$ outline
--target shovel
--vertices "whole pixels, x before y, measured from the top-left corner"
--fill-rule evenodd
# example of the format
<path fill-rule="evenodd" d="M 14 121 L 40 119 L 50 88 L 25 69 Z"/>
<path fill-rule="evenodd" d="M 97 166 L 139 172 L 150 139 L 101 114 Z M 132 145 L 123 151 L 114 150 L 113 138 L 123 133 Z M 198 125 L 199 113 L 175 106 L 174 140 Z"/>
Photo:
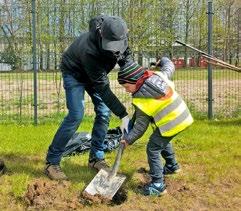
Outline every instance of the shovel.
<path fill-rule="evenodd" d="M 119 166 L 124 147 L 124 144 L 121 143 L 119 147 L 117 155 L 113 166 L 111 170 L 101 169 L 86 188 L 84 191 L 91 195 L 100 195 L 107 199 L 111 200 L 112 198 L 121 186 L 124 181 L 127 177 L 125 175 L 117 174 L 117 173 Z"/>

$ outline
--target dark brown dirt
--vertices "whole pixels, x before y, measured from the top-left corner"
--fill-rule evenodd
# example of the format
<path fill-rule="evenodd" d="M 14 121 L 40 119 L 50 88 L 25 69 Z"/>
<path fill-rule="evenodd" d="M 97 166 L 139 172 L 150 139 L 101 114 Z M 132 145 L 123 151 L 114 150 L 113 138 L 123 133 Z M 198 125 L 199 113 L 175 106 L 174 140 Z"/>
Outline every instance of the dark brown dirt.
<path fill-rule="evenodd" d="M 126 191 L 125 186 L 121 187 L 113 197 L 111 203 L 111 205 L 119 205 L 127 201 L 128 197 L 127 196 L 127 189 Z"/>
<path fill-rule="evenodd" d="M 6 167 L 3 161 L 1 159 L 0 162 L 0 175 L 4 174 L 6 171 Z"/>
<path fill-rule="evenodd" d="M 113 206 L 115 205 L 119 205 L 127 201 L 127 192 L 124 187 L 121 187 L 113 197 L 112 200 L 109 199 L 97 194 L 93 196 L 85 192 L 82 193 L 80 197 L 80 200 L 83 205 L 87 205 L 102 204 L 104 203 L 105 204 Z"/>

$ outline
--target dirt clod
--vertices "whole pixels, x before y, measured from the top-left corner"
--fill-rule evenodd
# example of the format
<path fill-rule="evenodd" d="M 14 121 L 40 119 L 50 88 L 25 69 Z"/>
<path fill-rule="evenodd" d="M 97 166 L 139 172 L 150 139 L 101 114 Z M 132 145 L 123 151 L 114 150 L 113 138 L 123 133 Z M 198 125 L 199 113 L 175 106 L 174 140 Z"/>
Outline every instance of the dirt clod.
<path fill-rule="evenodd" d="M 143 167 L 139 167 L 141 168 L 137 169 L 137 173 L 145 173 L 145 174 L 149 172 L 148 170 Z"/>
<path fill-rule="evenodd" d="M 140 182 L 140 184 L 137 188 L 139 189 L 143 187 L 143 186 L 151 181 L 151 176 L 150 178 L 149 172 L 148 170 L 142 167 L 138 169 L 137 170 L 137 174 L 134 175 L 138 178 L 138 179 Z"/>
<path fill-rule="evenodd" d="M 102 195 L 97 194 L 95 195 L 91 195 L 84 191 L 85 192 L 82 192 L 81 196 L 80 194 L 81 203 L 85 205 L 101 204 L 103 203 L 108 204 L 112 203 L 111 202 L 111 200 L 102 196 Z"/>
<path fill-rule="evenodd" d="M 69 182 L 51 181 L 46 181 L 38 179 L 29 184 L 24 199 L 27 205 L 27 207 L 37 209 L 47 209 L 56 208 L 64 210 L 72 209 L 73 210 L 80 208 L 83 208 L 83 205 L 79 203 L 79 200 L 77 196 L 70 195 L 68 190 L 69 190 L 70 183 Z"/>

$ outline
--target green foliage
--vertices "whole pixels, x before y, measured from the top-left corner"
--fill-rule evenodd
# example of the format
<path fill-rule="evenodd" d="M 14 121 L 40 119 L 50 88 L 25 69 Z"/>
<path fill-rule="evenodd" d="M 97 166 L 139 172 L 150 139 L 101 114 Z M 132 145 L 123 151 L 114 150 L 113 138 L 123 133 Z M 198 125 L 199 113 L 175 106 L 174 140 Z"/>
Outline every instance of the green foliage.
<path fill-rule="evenodd" d="M 93 17 L 102 13 L 110 15 L 117 15 L 121 16 L 126 20 L 129 30 L 129 40 L 130 46 L 139 58 L 139 62 L 144 54 L 147 57 L 158 57 L 164 54 L 171 57 L 176 55 L 173 51 L 173 44 L 176 39 L 184 40 L 189 43 L 202 49 L 206 49 L 207 31 L 207 2 L 196 0 L 189 1 L 185 0 L 180 1 L 174 0 L 169 1 L 165 0 L 160 1 L 154 0 L 133 0 L 129 1 L 123 0 L 101 1 L 93 0 L 89 1 L 85 0 L 74 0 L 70 1 L 58 0 L 45 0 L 41 1 L 36 1 L 36 23 L 37 49 L 40 69 L 49 69 L 52 62 L 55 68 L 63 51 L 73 40 L 80 32 L 88 30 L 88 21 Z M 8 40 L 8 44 L 11 48 L 11 53 L 5 56 L 8 62 L 16 62 L 10 59 L 10 55 L 14 58 L 20 58 L 24 62 L 31 53 L 32 37 L 31 1 L 27 0 L 17 0 L 13 6 L 2 1 L 0 10 L 4 17 L 0 25 L 1 29 L 0 36 Z M 237 41 L 237 33 L 240 27 L 238 24 L 238 12 L 240 5 L 235 1 L 220 0 L 213 2 L 214 13 L 213 18 L 213 26 L 214 48 L 217 56 L 221 56 L 227 59 L 228 55 L 232 55 L 230 59 L 235 59 L 235 53 L 238 53 Z M 25 42 L 23 47 L 23 43 L 16 45 L 20 41 Z M 21 64 L 15 67 L 21 68 Z"/>
<path fill-rule="evenodd" d="M 20 65 L 21 59 L 12 48 L 7 48 L 2 52 L 0 52 L 0 61 L 1 63 L 5 63 L 11 65 L 11 69 L 14 70 L 19 69 Z"/>

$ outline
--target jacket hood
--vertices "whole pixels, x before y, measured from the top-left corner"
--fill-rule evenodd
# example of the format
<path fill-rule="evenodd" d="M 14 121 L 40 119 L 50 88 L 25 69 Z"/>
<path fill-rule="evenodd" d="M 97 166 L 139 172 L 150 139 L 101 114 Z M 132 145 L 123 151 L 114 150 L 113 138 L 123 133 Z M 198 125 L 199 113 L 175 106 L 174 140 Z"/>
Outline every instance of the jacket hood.
<path fill-rule="evenodd" d="M 146 79 L 142 86 L 138 89 L 138 91 L 133 94 L 133 97 L 136 98 L 154 98 L 156 99 L 164 96 L 167 94 L 169 87 L 168 85 L 162 78 L 155 74 L 153 74 L 153 75 Z"/>
<path fill-rule="evenodd" d="M 101 37 L 99 31 L 101 25 L 104 19 L 104 15 L 100 15 L 98 16 L 97 16 L 93 18 L 89 21 L 89 32 L 91 41 L 95 43 L 98 47 L 99 48 L 101 49 Z"/>
<path fill-rule="evenodd" d="M 117 59 L 117 56 L 115 55 L 110 51 L 105 50 L 102 48 L 101 39 L 102 39 L 99 31 L 102 23 L 106 16 L 107 15 L 100 15 L 93 18 L 89 21 L 89 35 L 90 41 L 94 43 L 97 47 L 100 52 L 107 57 L 114 59 Z"/>

